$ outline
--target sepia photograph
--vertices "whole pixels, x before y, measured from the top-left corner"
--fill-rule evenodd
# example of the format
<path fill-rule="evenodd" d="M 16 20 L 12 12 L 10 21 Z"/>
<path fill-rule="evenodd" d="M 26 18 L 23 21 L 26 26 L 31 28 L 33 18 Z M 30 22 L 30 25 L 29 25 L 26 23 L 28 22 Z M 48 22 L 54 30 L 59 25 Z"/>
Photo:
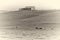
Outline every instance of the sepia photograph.
<path fill-rule="evenodd" d="M 60 0 L 0 0 L 0 40 L 60 40 Z"/>

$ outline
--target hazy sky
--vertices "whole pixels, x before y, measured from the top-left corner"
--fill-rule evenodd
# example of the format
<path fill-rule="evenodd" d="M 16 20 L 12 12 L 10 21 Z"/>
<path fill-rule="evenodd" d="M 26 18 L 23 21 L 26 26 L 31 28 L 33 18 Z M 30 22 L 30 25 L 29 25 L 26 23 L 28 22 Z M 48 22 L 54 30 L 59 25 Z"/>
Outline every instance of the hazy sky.
<path fill-rule="evenodd" d="M 30 6 L 34 6 L 38 9 L 60 9 L 60 0 L 0 0 L 0 10 L 15 10 L 21 7 Z"/>

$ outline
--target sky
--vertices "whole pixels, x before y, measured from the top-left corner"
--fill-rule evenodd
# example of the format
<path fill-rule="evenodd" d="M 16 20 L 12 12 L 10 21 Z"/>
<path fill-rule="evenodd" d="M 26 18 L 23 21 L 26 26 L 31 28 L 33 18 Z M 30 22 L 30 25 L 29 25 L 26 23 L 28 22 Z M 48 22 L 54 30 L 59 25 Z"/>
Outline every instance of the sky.
<path fill-rule="evenodd" d="M 54 9 L 60 9 L 60 0 L 0 0 L 0 10 L 19 10 L 17 9 L 22 8 L 26 6 L 35 6 L 37 10 L 38 9 L 41 10 L 41 9 L 45 10 Z"/>

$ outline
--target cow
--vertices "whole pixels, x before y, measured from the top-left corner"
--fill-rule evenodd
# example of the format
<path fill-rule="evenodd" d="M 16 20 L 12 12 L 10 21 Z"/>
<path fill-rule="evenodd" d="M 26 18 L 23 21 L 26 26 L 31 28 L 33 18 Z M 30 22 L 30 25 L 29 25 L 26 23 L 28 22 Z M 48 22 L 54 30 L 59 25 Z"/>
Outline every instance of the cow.
<path fill-rule="evenodd" d="M 43 29 L 41 28 L 35 27 L 35 29 Z"/>

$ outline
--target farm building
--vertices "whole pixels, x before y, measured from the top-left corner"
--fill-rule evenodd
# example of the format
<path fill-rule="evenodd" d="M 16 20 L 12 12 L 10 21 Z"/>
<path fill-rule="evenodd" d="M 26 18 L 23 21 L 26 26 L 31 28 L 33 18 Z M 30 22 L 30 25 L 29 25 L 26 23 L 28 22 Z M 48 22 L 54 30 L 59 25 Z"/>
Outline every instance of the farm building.
<path fill-rule="evenodd" d="M 21 10 L 35 10 L 35 7 L 33 6 L 27 6 L 24 8 L 18 9 Z"/>

